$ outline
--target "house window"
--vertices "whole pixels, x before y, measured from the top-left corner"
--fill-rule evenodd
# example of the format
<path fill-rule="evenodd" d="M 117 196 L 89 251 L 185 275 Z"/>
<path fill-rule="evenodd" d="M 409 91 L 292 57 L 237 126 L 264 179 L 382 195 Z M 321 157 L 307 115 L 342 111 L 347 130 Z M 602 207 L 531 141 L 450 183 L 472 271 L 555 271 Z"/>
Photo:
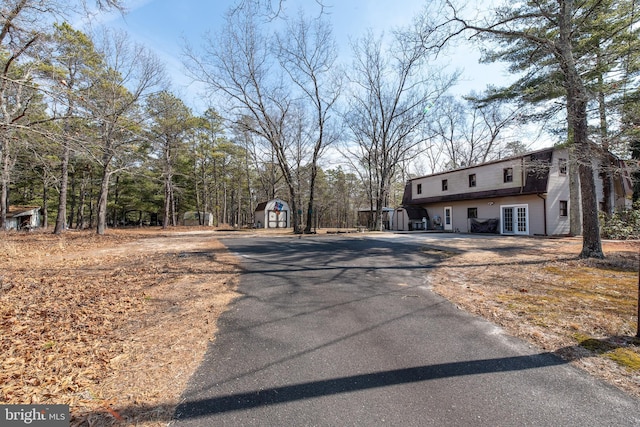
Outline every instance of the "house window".
<path fill-rule="evenodd" d="M 558 203 L 560 204 L 560 216 L 563 217 L 567 217 L 568 215 L 568 202 L 564 200 L 562 200 Z"/>
<path fill-rule="evenodd" d="M 508 183 L 513 182 L 513 168 L 504 168 L 503 171 L 503 179 L 504 183 Z"/>
<path fill-rule="evenodd" d="M 467 217 L 470 219 L 474 219 L 478 218 L 477 208 L 473 207 L 474 208 L 468 208 L 467 210 L 468 212 Z"/>
<path fill-rule="evenodd" d="M 469 187 L 475 187 L 476 185 L 476 174 L 470 174 L 469 177 Z"/>
<path fill-rule="evenodd" d="M 561 175 L 566 175 L 567 173 L 567 159 L 561 158 L 558 159 L 559 173 Z"/>
<path fill-rule="evenodd" d="M 443 180 L 442 181 L 442 191 L 447 191 L 448 189 L 448 181 L 449 180 L 445 179 Z"/>
<path fill-rule="evenodd" d="M 422 194 L 422 184 L 417 184 L 417 194 Z"/>

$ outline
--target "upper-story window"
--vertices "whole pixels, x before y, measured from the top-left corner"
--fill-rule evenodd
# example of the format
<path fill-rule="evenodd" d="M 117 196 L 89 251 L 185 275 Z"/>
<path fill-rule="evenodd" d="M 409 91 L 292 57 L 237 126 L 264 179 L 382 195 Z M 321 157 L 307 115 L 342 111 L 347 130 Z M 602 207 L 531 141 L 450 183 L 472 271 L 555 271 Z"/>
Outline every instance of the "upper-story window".
<path fill-rule="evenodd" d="M 422 194 L 422 184 L 420 183 L 418 184 L 417 185 L 417 194 Z"/>
<path fill-rule="evenodd" d="M 469 187 L 475 187 L 476 185 L 476 174 L 470 174 L 469 177 Z"/>
<path fill-rule="evenodd" d="M 558 159 L 559 174 L 562 175 L 566 175 L 567 173 L 567 159 L 561 158 Z"/>
<path fill-rule="evenodd" d="M 443 179 L 442 182 L 442 191 L 447 191 L 448 189 L 448 181 L 447 179 Z"/>
<path fill-rule="evenodd" d="M 513 168 L 504 168 L 503 171 L 503 181 L 504 183 L 508 183 L 513 182 Z"/>

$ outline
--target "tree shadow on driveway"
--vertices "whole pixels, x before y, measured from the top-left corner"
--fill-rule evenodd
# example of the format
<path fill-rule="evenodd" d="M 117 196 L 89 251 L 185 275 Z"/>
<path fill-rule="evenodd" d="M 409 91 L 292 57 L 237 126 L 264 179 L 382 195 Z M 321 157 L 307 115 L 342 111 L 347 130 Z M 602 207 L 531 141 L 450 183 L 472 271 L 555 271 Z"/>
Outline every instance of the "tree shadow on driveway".
<path fill-rule="evenodd" d="M 406 368 L 356 375 L 271 388 L 184 402 L 177 407 L 174 418 L 178 420 L 203 417 L 217 414 L 314 398 L 377 388 L 453 377 L 525 370 L 549 367 L 568 363 L 550 352 L 532 355 L 439 364 Z"/>

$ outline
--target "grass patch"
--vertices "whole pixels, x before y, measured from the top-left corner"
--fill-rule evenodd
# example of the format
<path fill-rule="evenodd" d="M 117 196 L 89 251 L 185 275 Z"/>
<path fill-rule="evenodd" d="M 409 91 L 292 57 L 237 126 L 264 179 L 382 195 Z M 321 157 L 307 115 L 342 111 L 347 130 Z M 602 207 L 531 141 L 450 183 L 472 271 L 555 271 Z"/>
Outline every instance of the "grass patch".
<path fill-rule="evenodd" d="M 640 340 L 632 338 L 637 333 L 638 269 L 638 244 L 626 242 L 605 242 L 603 248 L 607 255 L 605 260 L 585 260 L 566 256 L 579 251 L 580 239 L 534 240 L 521 242 L 514 248 L 500 246 L 495 242 L 470 241 L 461 254 L 437 266 L 432 284 L 435 291 L 468 310 L 504 327 L 511 333 L 532 342 L 546 350 L 557 351 L 572 360 L 576 357 L 587 357 L 590 362 L 580 366 L 596 376 L 604 379 L 640 398 L 638 382 L 640 351 Z"/>
<path fill-rule="evenodd" d="M 640 371 L 640 355 L 628 348 L 616 348 L 616 349 L 606 354 L 605 357 L 609 358 L 618 364 L 632 371 Z"/>
<path fill-rule="evenodd" d="M 593 338 L 583 334 L 577 333 L 573 336 L 578 341 L 578 345 L 598 355 L 600 355 L 613 361 L 619 365 L 631 371 L 640 371 L 640 354 L 630 348 L 614 344 L 605 340 Z M 635 340 L 631 342 L 635 344 Z"/>
<path fill-rule="evenodd" d="M 596 353 L 601 354 L 611 351 L 617 348 L 616 346 L 609 343 L 603 340 L 596 339 L 582 334 L 576 333 L 574 336 L 578 342 L 578 345 L 586 349 Z"/>

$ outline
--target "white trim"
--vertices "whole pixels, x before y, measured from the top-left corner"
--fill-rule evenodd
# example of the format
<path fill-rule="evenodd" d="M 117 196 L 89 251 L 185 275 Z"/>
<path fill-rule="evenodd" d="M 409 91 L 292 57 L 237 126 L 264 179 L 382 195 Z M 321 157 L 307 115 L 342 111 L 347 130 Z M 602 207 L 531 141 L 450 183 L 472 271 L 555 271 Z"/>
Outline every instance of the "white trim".
<path fill-rule="evenodd" d="M 529 218 L 529 204 L 516 204 L 512 205 L 500 205 L 500 234 L 515 235 L 529 235 L 530 231 Z M 513 209 L 512 228 L 512 232 L 505 232 L 505 226 L 506 225 L 504 215 L 505 209 Z M 522 225 L 518 220 L 518 208 L 524 208 L 525 223 L 524 224 L 525 230 L 520 230 L 520 225 Z"/>

